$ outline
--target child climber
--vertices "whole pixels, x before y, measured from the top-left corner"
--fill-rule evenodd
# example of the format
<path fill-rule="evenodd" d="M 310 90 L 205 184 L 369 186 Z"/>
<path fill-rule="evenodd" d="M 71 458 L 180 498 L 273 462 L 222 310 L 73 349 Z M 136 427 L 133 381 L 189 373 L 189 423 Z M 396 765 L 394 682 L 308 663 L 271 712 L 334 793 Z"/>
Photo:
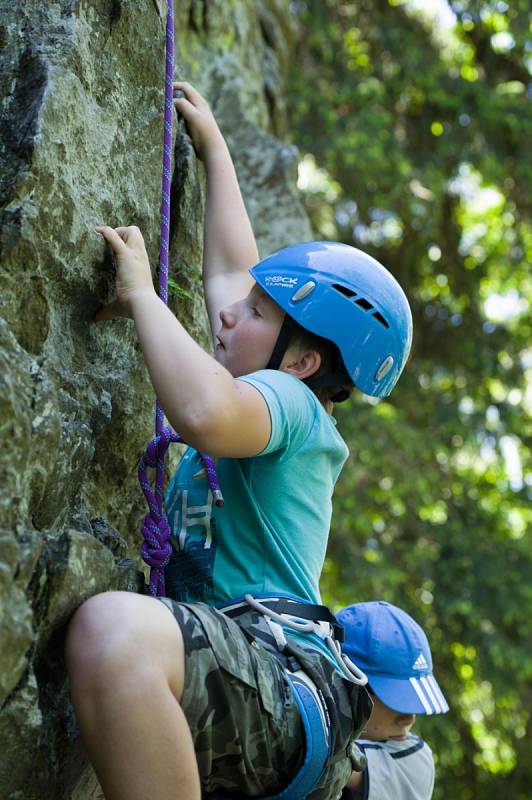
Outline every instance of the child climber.
<path fill-rule="evenodd" d="M 232 798 L 276 796 L 290 785 L 293 790 L 282 797 L 338 798 L 350 774 L 349 744 L 369 716 L 370 704 L 359 669 L 346 667 L 339 651 L 337 621 L 320 603 L 318 584 L 328 537 L 333 487 L 348 453 L 330 414 L 333 402 L 347 398 L 354 384 L 370 395 L 388 395 L 399 377 L 411 346 L 411 315 L 404 293 L 391 275 L 372 258 L 349 246 L 325 242 L 299 244 L 260 261 L 227 146 L 205 100 L 189 84 L 177 83 L 183 96 L 175 101 L 207 172 L 203 271 L 204 294 L 214 340 L 214 357 L 200 347 L 155 293 L 143 238 L 137 227 L 98 228 L 116 256 L 116 298 L 98 314 L 99 321 L 121 316 L 132 317 L 153 386 L 170 423 L 190 445 L 168 490 L 167 503 L 173 553 L 165 575 L 167 597 L 160 599 L 121 592 L 102 593 L 84 602 L 71 621 L 66 648 L 73 701 L 85 745 L 107 800 L 199 800 L 200 795 Z M 215 507 L 198 452 L 214 455 L 226 505 Z"/>
<path fill-rule="evenodd" d="M 434 784 L 434 765 L 431 750 L 423 740 L 410 732 L 417 715 L 447 713 L 449 707 L 433 675 L 431 651 L 424 631 L 406 611 L 383 601 L 353 604 L 339 612 L 338 619 L 344 627 L 345 637 L 342 651 L 367 674 L 373 702 L 371 715 L 357 743 L 366 756 L 368 766 L 362 771 L 353 773 L 342 795 L 343 800 L 431 800 Z"/>

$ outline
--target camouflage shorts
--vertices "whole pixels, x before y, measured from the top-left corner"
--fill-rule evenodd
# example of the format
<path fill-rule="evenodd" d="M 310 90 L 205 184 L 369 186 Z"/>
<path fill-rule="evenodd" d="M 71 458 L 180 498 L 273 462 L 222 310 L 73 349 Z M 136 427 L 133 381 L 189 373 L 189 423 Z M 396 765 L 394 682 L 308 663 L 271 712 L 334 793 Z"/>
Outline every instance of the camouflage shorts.
<path fill-rule="evenodd" d="M 202 603 L 186 604 L 163 598 L 164 602 L 173 613 L 181 629 L 185 645 L 185 679 L 182 707 L 191 729 L 204 794 L 234 800 L 251 797 L 262 797 L 282 791 L 297 774 L 305 756 L 305 737 L 299 713 L 279 659 L 257 641 L 234 620 L 212 607 Z M 308 796 L 309 800 L 337 800 L 352 770 L 348 747 L 370 713 L 366 693 L 342 678 L 328 660 L 315 651 L 298 647 L 291 657 L 293 668 L 303 667 L 322 691 L 333 726 L 333 753 L 329 765 L 315 790 Z"/>

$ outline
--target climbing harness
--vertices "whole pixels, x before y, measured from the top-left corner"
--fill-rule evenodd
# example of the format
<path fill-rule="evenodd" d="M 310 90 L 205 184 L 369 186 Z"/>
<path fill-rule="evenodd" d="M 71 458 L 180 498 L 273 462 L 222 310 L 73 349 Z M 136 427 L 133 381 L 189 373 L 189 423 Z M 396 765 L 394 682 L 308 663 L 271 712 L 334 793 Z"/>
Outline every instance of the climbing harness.
<path fill-rule="evenodd" d="M 358 668 L 354 662 L 342 653 L 343 628 L 326 606 L 308 603 L 297 598 L 263 596 L 258 598 L 248 593 L 244 597 L 219 607 L 219 610 L 233 619 L 251 609 L 265 616 L 278 649 L 281 653 L 287 643 L 282 629 L 283 625 L 298 632 L 313 633 L 323 640 L 332 656 L 348 680 L 356 685 L 365 686 L 368 681 L 364 672 Z"/>
<path fill-rule="evenodd" d="M 226 616 L 234 619 L 251 610 L 263 615 L 272 634 L 278 652 L 283 653 L 287 645 L 283 625 L 298 632 L 315 633 L 325 641 L 329 650 L 347 679 L 356 685 L 363 686 L 367 684 L 367 677 L 353 662 L 342 654 L 340 644 L 343 640 L 343 628 L 326 606 L 302 602 L 299 598 L 263 596 L 259 598 L 247 593 L 243 599 L 238 599 L 219 608 Z M 300 713 L 305 736 L 305 756 L 303 764 L 290 784 L 282 792 L 262 800 L 304 800 L 316 786 L 324 771 L 332 752 L 332 729 L 324 698 L 316 685 L 303 670 L 292 671 L 289 666 L 284 666 L 284 674 Z"/>
<path fill-rule="evenodd" d="M 265 798 L 263 800 L 304 800 L 315 787 L 323 773 L 332 750 L 332 732 L 325 702 L 319 690 L 303 670 L 295 672 L 286 671 L 286 675 L 291 686 L 294 699 L 299 710 L 305 734 L 306 746 L 304 762 L 295 777 L 286 788 L 276 795 Z"/>
<path fill-rule="evenodd" d="M 289 597 L 278 597 L 262 596 L 258 599 L 250 594 L 246 594 L 243 599 L 230 604 L 225 604 L 220 610 L 230 618 L 236 617 L 245 610 L 251 608 L 259 613 L 267 615 L 281 624 L 287 624 L 295 630 L 303 632 L 311 632 L 315 630 L 314 623 L 328 623 L 332 628 L 334 638 L 341 643 L 344 639 L 344 630 L 327 607 L 300 601 Z M 299 623 L 297 619 L 307 620 Z"/>
<path fill-rule="evenodd" d="M 155 436 L 149 443 L 139 465 L 138 471 L 139 481 L 150 510 L 140 527 L 144 539 L 141 549 L 141 556 L 150 567 L 149 593 L 153 596 L 165 596 L 164 570 L 170 559 L 171 553 L 169 525 L 164 510 L 164 461 L 166 452 L 171 442 L 184 442 L 181 436 L 164 424 L 164 412 L 160 402 L 157 398 L 155 420 Z M 164 304 L 168 305 L 168 277 L 170 234 L 170 199 L 172 167 L 173 89 L 174 63 L 174 23 L 173 0 L 167 0 L 166 37 L 166 66 L 164 128 L 159 269 L 159 295 Z M 217 506 L 223 506 L 223 499 L 212 458 L 201 453 L 214 501 Z M 155 468 L 155 486 L 151 486 L 147 473 L 148 467 Z"/>
<path fill-rule="evenodd" d="M 305 735 L 306 745 L 304 761 L 297 773 L 287 787 L 277 794 L 261 798 L 260 800 L 305 800 L 315 787 L 323 774 L 332 750 L 332 733 L 330 721 L 324 698 L 313 682 L 302 669 L 292 672 L 285 670 L 285 678 L 290 688 L 299 711 Z M 216 793 L 205 796 L 209 800 L 225 800 Z"/>

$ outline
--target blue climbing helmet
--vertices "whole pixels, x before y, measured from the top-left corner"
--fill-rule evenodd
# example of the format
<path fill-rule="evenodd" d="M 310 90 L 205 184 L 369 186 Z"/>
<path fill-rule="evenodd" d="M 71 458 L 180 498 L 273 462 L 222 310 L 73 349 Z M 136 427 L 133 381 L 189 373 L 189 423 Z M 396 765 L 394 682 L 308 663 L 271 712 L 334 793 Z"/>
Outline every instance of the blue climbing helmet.
<path fill-rule="evenodd" d="M 292 319 L 307 331 L 333 342 L 341 354 L 346 371 L 354 384 L 367 395 L 382 397 L 390 394 L 404 367 L 410 351 L 412 339 L 412 320 L 410 308 L 404 292 L 390 272 L 371 256 L 349 245 L 334 242 L 321 241 L 304 243 L 285 248 L 262 260 L 249 271 L 263 290 L 285 311 L 285 319 Z M 281 353 L 277 352 L 272 368 L 277 368 L 289 342 L 284 341 Z"/>

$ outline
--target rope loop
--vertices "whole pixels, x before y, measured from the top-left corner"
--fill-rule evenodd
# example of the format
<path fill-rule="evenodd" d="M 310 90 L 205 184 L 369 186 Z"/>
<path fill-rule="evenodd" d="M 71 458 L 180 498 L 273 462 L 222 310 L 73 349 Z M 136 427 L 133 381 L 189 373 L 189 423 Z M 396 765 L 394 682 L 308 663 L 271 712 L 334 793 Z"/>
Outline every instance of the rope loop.
<path fill-rule="evenodd" d="M 148 444 L 139 465 L 139 479 L 141 479 L 141 470 L 145 471 L 146 467 L 156 467 L 159 460 L 164 458 L 169 446 L 173 442 L 184 442 L 181 436 L 173 431 L 171 427 L 165 426 Z"/>

